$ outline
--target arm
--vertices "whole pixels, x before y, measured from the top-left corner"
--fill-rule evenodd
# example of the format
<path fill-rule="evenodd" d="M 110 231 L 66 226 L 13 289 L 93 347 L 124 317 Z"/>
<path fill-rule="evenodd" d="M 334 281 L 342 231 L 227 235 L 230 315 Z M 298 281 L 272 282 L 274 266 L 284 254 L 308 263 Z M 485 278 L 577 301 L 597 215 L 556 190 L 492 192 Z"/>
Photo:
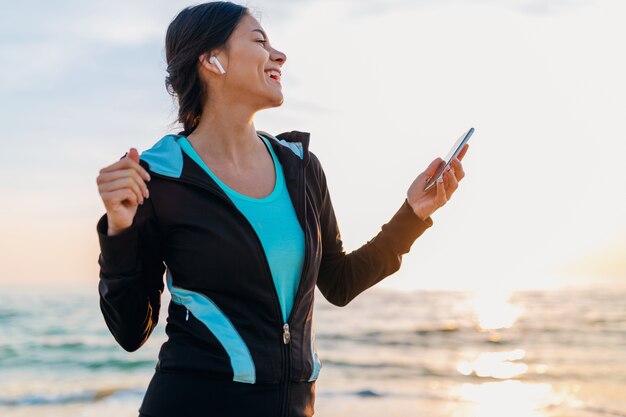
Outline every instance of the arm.
<path fill-rule="evenodd" d="M 118 343 L 126 350 L 132 353 L 145 343 L 158 321 L 160 306 L 160 297 L 163 290 L 163 274 L 165 269 L 162 252 L 160 245 L 161 241 L 151 199 L 147 198 L 144 204 L 138 206 L 136 214 L 130 227 L 115 235 L 107 235 L 108 225 L 107 214 L 103 215 L 98 222 L 97 227 L 101 251 L 98 260 L 100 266 L 99 283 L 100 307 L 107 326 Z"/>
<path fill-rule="evenodd" d="M 433 225 L 430 217 L 423 220 L 416 215 L 406 199 L 390 221 L 383 225 L 380 232 L 365 244 L 348 254 L 344 250 L 339 229 L 330 197 L 324 172 L 316 156 L 311 153 L 312 162 L 318 166 L 316 170 L 321 191 L 321 203 L 320 224 L 322 236 L 322 259 L 317 282 L 317 286 L 328 301 L 339 306 L 345 306 L 360 293 L 397 271 L 400 267 L 403 254 L 408 253 L 413 242 L 428 228 Z"/>

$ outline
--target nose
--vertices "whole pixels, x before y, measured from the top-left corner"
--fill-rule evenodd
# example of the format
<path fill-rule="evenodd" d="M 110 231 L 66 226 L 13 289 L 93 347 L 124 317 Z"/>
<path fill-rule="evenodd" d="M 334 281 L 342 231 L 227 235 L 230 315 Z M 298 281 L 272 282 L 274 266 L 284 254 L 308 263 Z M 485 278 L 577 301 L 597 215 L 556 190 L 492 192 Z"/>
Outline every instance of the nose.
<path fill-rule="evenodd" d="M 275 49 L 273 49 L 270 56 L 271 60 L 279 63 L 280 67 L 281 66 L 285 64 L 287 57 L 284 53 Z"/>

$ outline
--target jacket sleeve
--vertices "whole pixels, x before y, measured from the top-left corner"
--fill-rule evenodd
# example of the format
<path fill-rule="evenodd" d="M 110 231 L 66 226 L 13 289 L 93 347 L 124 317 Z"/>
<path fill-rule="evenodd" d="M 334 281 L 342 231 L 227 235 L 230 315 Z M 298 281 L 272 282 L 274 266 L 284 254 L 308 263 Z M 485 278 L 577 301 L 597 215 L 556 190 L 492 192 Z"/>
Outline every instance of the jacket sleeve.
<path fill-rule="evenodd" d="M 158 321 L 163 283 L 163 274 L 165 270 L 157 225 L 151 199 L 147 198 L 143 204 L 139 205 L 131 226 L 118 235 L 107 236 L 108 223 L 106 214 L 101 217 L 97 224 L 97 229 L 101 251 L 98 261 L 100 267 L 99 282 L 100 307 L 107 326 L 118 343 L 126 350 L 132 353 L 145 343 Z"/>
<path fill-rule="evenodd" d="M 400 269 L 403 254 L 408 253 L 413 242 L 428 228 L 433 225 L 431 217 L 421 220 L 413 211 L 406 198 L 391 220 L 382 226 L 380 232 L 373 238 L 359 248 L 347 254 L 345 252 L 323 169 L 316 156 L 310 152 L 312 161 L 317 167 L 317 177 L 320 184 L 321 198 L 320 226 L 322 237 L 322 256 L 317 283 L 318 288 L 327 300 L 336 306 L 345 306 L 359 294 Z"/>

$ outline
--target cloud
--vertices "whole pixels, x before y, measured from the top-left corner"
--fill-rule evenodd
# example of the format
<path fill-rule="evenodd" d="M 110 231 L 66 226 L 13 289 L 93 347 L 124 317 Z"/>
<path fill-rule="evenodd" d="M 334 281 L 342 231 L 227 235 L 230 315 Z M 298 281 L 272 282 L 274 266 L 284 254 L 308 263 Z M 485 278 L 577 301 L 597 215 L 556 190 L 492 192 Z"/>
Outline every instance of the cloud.
<path fill-rule="evenodd" d="M 354 17 L 363 17 L 404 10 L 413 10 L 421 8 L 450 7 L 448 6 L 479 7 L 490 6 L 509 9 L 525 14 L 540 15 L 551 15 L 562 14 L 592 4 L 592 0 L 553 0 L 549 1 L 543 0 L 474 0 L 470 1 L 464 0 L 383 0 L 353 1 L 349 0 L 342 2 L 347 6 L 348 14 Z M 339 2 L 333 1 L 333 6 L 336 6 Z"/>
<path fill-rule="evenodd" d="M 593 1 L 589 0 L 553 0 L 549 1 L 541 0 L 528 0 L 520 1 L 518 0 L 513 2 L 514 8 L 519 11 L 527 14 L 536 15 L 558 15 L 570 12 L 580 8 L 589 6 L 593 4 Z"/>
<path fill-rule="evenodd" d="M 77 75 L 73 71 L 111 63 L 102 59 L 102 55 L 114 50 L 139 50 L 143 47 L 163 49 L 165 32 L 170 20 L 180 8 L 176 3 L 138 1 L 134 2 L 76 2 L 68 1 L 36 3 L 26 2 L 3 11 L 3 24 L 0 28 L 0 46 L 3 52 L 0 56 L 0 95 L 13 91 L 35 90 L 39 91 L 57 83 L 61 84 L 69 78 L 75 79 Z"/>

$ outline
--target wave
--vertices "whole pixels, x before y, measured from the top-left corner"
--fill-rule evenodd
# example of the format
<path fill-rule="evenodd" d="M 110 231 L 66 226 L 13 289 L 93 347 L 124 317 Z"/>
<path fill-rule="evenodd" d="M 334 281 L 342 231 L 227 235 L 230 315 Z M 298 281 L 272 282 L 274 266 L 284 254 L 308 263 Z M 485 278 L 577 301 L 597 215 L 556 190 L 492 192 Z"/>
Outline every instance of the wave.
<path fill-rule="evenodd" d="M 394 397 L 398 398 L 402 397 L 433 400 L 448 401 L 457 402 L 458 400 L 446 396 L 428 392 L 392 392 L 370 389 L 370 387 L 355 391 L 343 391 L 339 390 L 325 391 L 320 391 L 316 393 L 316 396 L 321 397 L 348 397 L 371 398 L 389 398 Z"/>
<path fill-rule="evenodd" d="M 72 358 L 62 357 L 57 358 L 37 357 L 29 357 L 19 356 L 13 352 L 6 352 L 4 353 L 0 351 L 0 365 L 10 366 L 12 368 L 20 368 L 23 370 L 35 371 L 39 366 L 44 366 L 50 368 L 71 370 L 72 371 L 84 370 L 97 371 L 101 370 L 112 371 L 128 371 L 145 369 L 150 370 L 155 367 L 157 358 L 151 359 L 138 360 L 106 358 L 96 360 L 86 357 L 81 356 Z"/>
<path fill-rule="evenodd" d="M 156 363 L 156 359 L 142 360 L 128 361 L 130 360 L 108 359 L 108 360 L 88 362 L 82 365 L 87 368 L 92 370 L 103 369 L 109 369 L 128 370 L 140 368 L 150 367 L 154 367 Z"/>
<path fill-rule="evenodd" d="M 120 398 L 129 396 L 133 398 L 142 397 L 145 392 L 145 388 L 140 389 L 118 388 L 107 388 L 109 389 L 90 390 L 74 392 L 50 394 L 46 393 L 35 393 L 22 395 L 12 398 L 4 397 L 0 397 L 0 407 L 11 407 L 39 405 L 61 405 L 75 403 L 88 403 L 103 400 L 112 397 Z"/>
<path fill-rule="evenodd" d="M 351 361 L 347 361 L 327 359 L 323 359 L 323 364 L 329 367 L 346 368 L 353 368 L 362 370 L 375 369 L 386 370 L 387 377 L 401 377 L 410 374 L 413 376 L 438 377 L 454 377 L 460 375 L 457 373 L 450 374 L 448 373 L 443 373 L 427 367 L 416 365 L 409 365 L 405 363 L 391 362 L 383 362 L 367 363 Z M 389 375 L 390 372 L 394 375 Z"/>
<path fill-rule="evenodd" d="M 622 411 L 614 410 L 604 407 L 594 406 L 582 406 L 581 408 L 586 411 L 588 411 L 599 414 L 604 416 L 617 417 L 626 417 L 626 411 Z"/>
<path fill-rule="evenodd" d="M 474 329 L 463 329 L 456 325 L 446 325 L 404 330 L 372 330 L 359 333 L 320 333 L 316 335 L 317 339 L 323 342 L 327 341 L 332 342 L 340 342 L 344 341 L 362 343 L 387 345 L 402 346 L 410 346 L 420 344 L 419 340 L 423 340 L 428 339 L 432 336 L 457 334 L 468 330 L 474 333 Z"/>
<path fill-rule="evenodd" d="M 19 312 L 14 310 L 8 309 L 0 309 L 0 322 L 3 322 L 8 321 L 13 318 L 19 316 Z"/>

